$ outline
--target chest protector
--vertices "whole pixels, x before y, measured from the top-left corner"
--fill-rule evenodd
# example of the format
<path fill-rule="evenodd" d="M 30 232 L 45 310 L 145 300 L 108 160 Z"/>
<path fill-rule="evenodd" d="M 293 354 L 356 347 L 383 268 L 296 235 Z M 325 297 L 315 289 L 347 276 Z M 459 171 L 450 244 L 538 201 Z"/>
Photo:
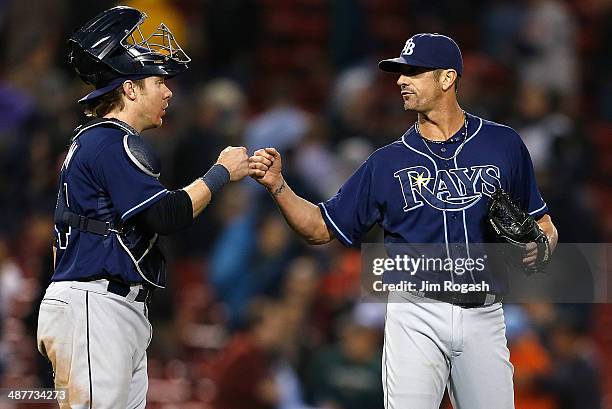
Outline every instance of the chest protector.
<path fill-rule="evenodd" d="M 136 270 L 147 284 L 156 288 L 164 288 L 166 284 L 166 261 L 158 243 L 159 236 L 155 233 L 151 233 L 134 223 L 133 219 L 122 222 L 117 214 L 113 221 L 103 221 L 90 218 L 77 214 L 70 210 L 66 192 L 63 187 L 66 174 L 68 169 L 64 168 L 60 174 L 60 185 L 54 216 L 55 225 L 63 230 L 76 229 L 82 232 L 99 235 L 105 237 L 112 236 L 127 254 L 131 260 Z M 72 139 L 73 144 L 83 132 L 97 126 L 112 127 L 124 131 L 123 146 L 127 155 L 134 165 L 147 174 L 158 179 L 161 169 L 160 162 L 151 149 L 142 139 L 135 130 L 125 123 L 115 119 L 102 118 L 90 122 L 77 128 Z M 60 239 L 59 245 L 61 249 L 62 244 Z M 72 147 L 68 154 L 72 154 Z"/>

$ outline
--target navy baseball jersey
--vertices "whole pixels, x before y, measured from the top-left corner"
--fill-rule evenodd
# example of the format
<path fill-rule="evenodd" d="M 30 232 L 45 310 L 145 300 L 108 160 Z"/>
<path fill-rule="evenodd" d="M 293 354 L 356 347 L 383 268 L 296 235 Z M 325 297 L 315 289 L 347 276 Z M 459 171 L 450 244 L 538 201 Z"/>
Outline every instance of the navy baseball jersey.
<path fill-rule="evenodd" d="M 358 245 L 363 235 L 376 223 L 383 228 L 385 244 L 402 243 L 424 243 L 439 244 L 446 257 L 474 257 L 479 243 L 487 243 L 488 231 L 485 220 L 490 196 L 498 186 L 506 190 L 519 206 L 537 219 L 546 213 L 548 209 L 538 190 L 530 157 L 526 147 L 517 133 L 509 127 L 467 114 L 467 136 L 463 127 L 445 143 L 426 142 L 413 126 L 398 140 L 374 152 L 346 182 L 334 197 L 319 205 L 323 218 L 338 240 L 348 246 Z M 505 285 L 485 271 L 479 277 L 489 282 L 491 292 L 500 293 L 505 291 Z M 413 279 L 433 282 L 449 278 L 420 270 Z M 452 277 L 453 281 L 469 283 L 476 279 L 470 274 Z"/>
<path fill-rule="evenodd" d="M 138 165 L 138 161 L 131 157 L 126 143 L 128 135 L 140 138 L 135 131 L 119 121 L 102 121 L 81 128 L 75 137 L 61 169 L 58 201 L 71 212 L 95 221 L 108 222 L 111 226 L 127 225 L 134 216 L 157 202 L 168 193 L 155 176 Z M 101 278 L 109 278 L 128 283 L 140 283 L 145 281 L 137 261 L 127 247 L 126 240 L 130 239 L 111 232 L 103 235 L 77 229 L 56 221 L 55 228 L 56 266 L 52 281 L 65 281 L 70 280 L 83 281 Z M 151 253 L 155 236 L 153 241 L 145 253 Z"/>

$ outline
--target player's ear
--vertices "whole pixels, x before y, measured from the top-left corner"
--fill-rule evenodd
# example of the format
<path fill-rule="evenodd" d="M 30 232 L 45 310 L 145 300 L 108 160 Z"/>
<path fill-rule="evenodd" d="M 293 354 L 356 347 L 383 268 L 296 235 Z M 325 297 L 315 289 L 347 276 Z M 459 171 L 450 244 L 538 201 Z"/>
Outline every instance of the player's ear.
<path fill-rule="evenodd" d="M 443 71 L 441 76 L 440 77 L 442 88 L 445 91 L 449 90 L 453 85 L 455 81 L 457 78 L 457 73 L 455 70 L 449 69 Z"/>
<path fill-rule="evenodd" d="M 135 84 L 130 80 L 126 80 L 128 81 L 123 82 L 123 91 L 127 98 L 133 101 L 134 100 L 136 99 Z"/>

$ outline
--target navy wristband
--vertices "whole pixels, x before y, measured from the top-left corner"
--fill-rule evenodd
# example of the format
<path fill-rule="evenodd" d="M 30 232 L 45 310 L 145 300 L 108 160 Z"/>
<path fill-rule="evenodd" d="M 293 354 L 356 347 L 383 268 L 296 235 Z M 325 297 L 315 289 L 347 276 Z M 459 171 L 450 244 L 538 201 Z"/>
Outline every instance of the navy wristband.
<path fill-rule="evenodd" d="M 213 195 L 222 187 L 230 181 L 230 174 L 228 170 L 222 165 L 217 163 L 210 168 L 201 178 L 207 186 Z"/>

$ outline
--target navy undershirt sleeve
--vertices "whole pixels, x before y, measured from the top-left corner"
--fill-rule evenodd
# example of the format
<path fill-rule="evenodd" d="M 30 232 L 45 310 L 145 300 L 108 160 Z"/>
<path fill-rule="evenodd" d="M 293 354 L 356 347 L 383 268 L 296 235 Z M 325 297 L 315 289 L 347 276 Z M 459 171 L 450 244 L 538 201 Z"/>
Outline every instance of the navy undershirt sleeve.
<path fill-rule="evenodd" d="M 179 190 L 171 191 L 163 198 L 150 207 L 144 210 L 135 216 L 135 222 L 150 231 L 162 235 L 167 235 L 181 230 L 191 225 L 193 220 L 193 209 L 191 199 L 185 190 Z"/>

